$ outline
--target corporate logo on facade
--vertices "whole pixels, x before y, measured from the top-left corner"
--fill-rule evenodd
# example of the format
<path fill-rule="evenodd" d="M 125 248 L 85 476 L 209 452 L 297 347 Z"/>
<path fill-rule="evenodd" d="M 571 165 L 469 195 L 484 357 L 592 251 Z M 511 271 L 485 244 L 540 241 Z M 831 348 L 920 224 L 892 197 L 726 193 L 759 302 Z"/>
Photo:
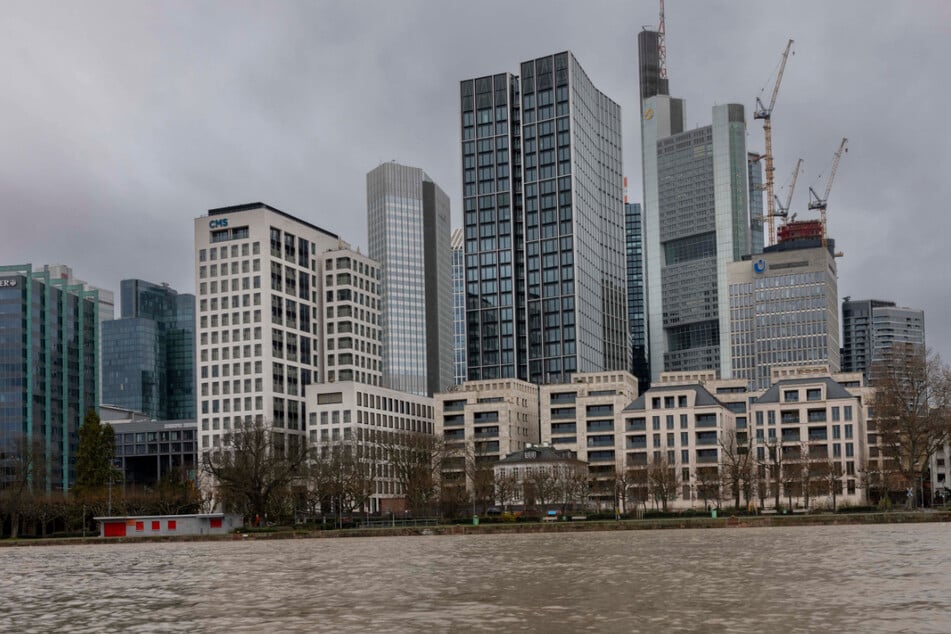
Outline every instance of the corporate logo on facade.
<path fill-rule="evenodd" d="M 767 267 L 766 262 L 764 259 L 761 258 L 754 261 L 753 266 L 755 273 L 764 273 Z"/>
<path fill-rule="evenodd" d="M 7 279 L 0 279 L 0 288 L 8 288 L 17 286 L 17 278 L 9 278 Z"/>
<path fill-rule="evenodd" d="M 213 229 L 220 228 L 226 228 L 228 225 L 228 218 L 223 218 L 221 219 L 214 219 L 209 222 L 209 227 Z"/>

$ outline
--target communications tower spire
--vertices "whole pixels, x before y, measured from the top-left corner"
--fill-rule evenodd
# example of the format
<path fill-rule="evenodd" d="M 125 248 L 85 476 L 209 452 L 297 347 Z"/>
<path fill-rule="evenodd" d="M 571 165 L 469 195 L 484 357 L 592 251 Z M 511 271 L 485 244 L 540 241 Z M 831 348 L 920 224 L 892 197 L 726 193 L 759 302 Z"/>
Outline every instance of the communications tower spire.
<path fill-rule="evenodd" d="M 666 46 L 666 34 L 665 21 L 664 0 L 659 0 L 659 23 L 657 33 L 659 72 L 660 79 L 667 79 Z"/>

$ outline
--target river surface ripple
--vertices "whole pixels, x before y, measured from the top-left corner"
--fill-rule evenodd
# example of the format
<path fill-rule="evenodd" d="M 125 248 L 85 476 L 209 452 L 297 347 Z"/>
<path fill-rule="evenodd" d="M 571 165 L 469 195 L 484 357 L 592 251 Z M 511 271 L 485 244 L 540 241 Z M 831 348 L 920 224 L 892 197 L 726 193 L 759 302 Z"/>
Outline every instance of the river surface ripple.
<path fill-rule="evenodd" d="M 417 632 L 521 631 L 562 632 L 951 632 L 951 526 L 944 524 L 841 526 L 456 536 L 437 536 L 214 542 L 81 545 L 0 549 L 0 632 L 126 631 L 131 632 Z"/>

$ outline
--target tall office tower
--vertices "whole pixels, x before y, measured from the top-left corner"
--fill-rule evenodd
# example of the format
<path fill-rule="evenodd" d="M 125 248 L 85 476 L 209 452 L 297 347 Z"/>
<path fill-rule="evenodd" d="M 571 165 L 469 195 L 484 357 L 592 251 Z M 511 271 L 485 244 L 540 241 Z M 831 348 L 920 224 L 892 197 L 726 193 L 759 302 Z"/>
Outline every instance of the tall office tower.
<path fill-rule="evenodd" d="M 765 245 L 764 231 L 763 170 L 760 155 L 750 152 L 748 156 L 749 205 L 750 225 L 750 254 L 761 254 Z"/>
<path fill-rule="evenodd" d="M 97 406 L 98 387 L 99 291 L 81 283 L 71 284 L 68 279 L 51 275 L 48 268 L 34 271 L 31 265 L 0 266 L 0 383 L 0 488 L 6 479 L 19 477 L 10 461 L 10 455 L 30 451 L 34 458 L 31 479 L 34 490 L 68 490 L 74 482 L 73 465 L 78 444 L 78 431 L 87 410 Z"/>
<path fill-rule="evenodd" d="M 369 256 L 381 264 L 383 299 L 383 382 L 386 387 L 419 395 L 431 395 L 453 384 L 450 232 L 450 199 L 422 169 L 385 162 L 367 175 L 367 199 Z"/>
<path fill-rule="evenodd" d="M 724 352 L 731 354 L 733 377 L 747 380 L 750 389 L 767 389 L 772 383 L 773 370 L 784 367 L 805 367 L 838 373 L 840 365 L 837 278 L 833 240 L 823 246 L 821 225 L 817 220 L 786 224 L 779 229 L 779 242 L 748 260 L 728 264 L 730 333 L 730 348 L 724 347 Z"/>
<path fill-rule="evenodd" d="M 842 351 L 842 371 L 847 372 L 862 372 L 867 381 L 871 381 L 870 371 L 874 363 L 886 359 L 889 351 L 895 343 L 915 345 L 925 350 L 924 312 L 918 309 L 898 307 L 894 302 L 878 300 L 856 300 L 846 297 L 842 305 L 842 322 L 843 328 Z"/>
<path fill-rule="evenodd" d="M 322 350 L 320 345 L 322 284 L 318 274 L 318 254 L 342 246 L 337 235 L 264 204 L 254 203 L 209 210 L 208 215 L 195 219 L 195 261 L 198 314 L 197 370 L 199 451 L 204 453 L 222 445 L 222 438 L 242 421 L 261 421 L 273 430 L 273 437 L 289 446 L 303 435 L 305 417 L 304 392 L 307 385 L 324 380 L 320 372 Z"/>
<path fill-rule="evenodd" d="M 626 369 L 629 362 L 621 159 L 620 107 L 595 87 L 570 51 L 523 62 L 520 76 L 505 73 L 461 81 L 463 191 L 465 232 L 467 325 L 469 380 L 517 377 L 537 384 L 568 381 L 573 373 Z"/>
<path fill-rule="evenodd" d="M 43 265 L 43 270 L 48 273 L 50 279 L 57 279 L 70 286 L 82 286 L 85 291 L 97 291 L 99 299 L 98 320 L 100 327 L 106 322 L 115 318 L 114 294 L 112 290 L 108 290 L 91 285 L 80 279 L 74 277 L 72 268 L 62 264 Z M 101 391 L 103 386 L 102 378 L 102 367 L 100 363 L 97 387 L 100 391 L 97 397 L 97 402 L 101 402 Z M 102 359 L 102 341 L 101 336 L 98 341 L 99 348 L 98 353 L 99 358 Z"/>
<path fill-rule="evenodd" d="M 648 361 L 645 302 L 643 244 L 643 227 L 641 205 L 637 203 L 625 203 L 626 250 L 627 272 L 627 300 L 632 360 L 630 371 L 637 379 L 639 393 L 643 393 L 650 386 L 650 370 Z"/>
<path fill-rule="evenodd" d="M 321 330 L 324 344 L 320 371 L 326 382 L 354 381 L 364 385 L 381 386 L 382 378 L 381 269 L 375 261 L 349 248 L 329 250 L 318 255 L 319 280 L 323 279 L 323 326 Z M 306 338 L 300 338 L 300 358 L 306 358 L 317 351 Z M 297 346 L 293 335 L 288 334 L 288 340 L 284 342 L 289 350 Z"/>
<path fill-rule="evenodd" d="M 161 285 L 137 279 L 127 279 L 120 283 L 121 318 L 102 323 L 102 402 L 144 413 L 156 420 L 182 420 L 195 418 L 195 297 L 191 294 L 180 294 L 166 284 Z"/>
<path fill-rule="evenodd" d="M 721 336 L 728 337 L 729 311 L 726 283 L 726 265 L 751 252 L 750 231 L 749 178 L 745 140 L 746 129 L 743 105 L 726 104 L 713 107 L 713 124 L 685 132 L 685 103 L 666 94 L 666 80 L 659 78 L 657 64 L 651 62 L 657 33 L 643 30 L 638 37 L 640 53 L 649 57 L 640 61 L 641 124 L 642 140 L 644 241 L 650 363 L 652 378 L 657 379 L 662 371 L 718 370 L 724 378 L 731 375 L 731 356 L 721 352 Z"/>
<path fill-rule="evenodd" d="M 452 323 L 453 331 L 454 381 L 456 385 L 463 383 L 467 380 L 466 344 L 465 271 L 464 236 L 463 229 L 456 229 L 452 232 L 451 241 L 452 267 L 452 308 L 453 318 Z"/>

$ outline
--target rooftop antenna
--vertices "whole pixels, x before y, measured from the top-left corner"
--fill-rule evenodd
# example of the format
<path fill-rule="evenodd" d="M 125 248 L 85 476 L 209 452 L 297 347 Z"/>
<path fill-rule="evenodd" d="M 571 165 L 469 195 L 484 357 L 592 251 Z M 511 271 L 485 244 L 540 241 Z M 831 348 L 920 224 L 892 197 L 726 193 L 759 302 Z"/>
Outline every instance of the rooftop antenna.
<path fill-rule="evenodd" d="M 659 75 L 661 79 L 667 79 L 666 46 L 666 34 L 665 21 L 664 0 L 659 0 L 659 23 L 657 32 Z"/>

